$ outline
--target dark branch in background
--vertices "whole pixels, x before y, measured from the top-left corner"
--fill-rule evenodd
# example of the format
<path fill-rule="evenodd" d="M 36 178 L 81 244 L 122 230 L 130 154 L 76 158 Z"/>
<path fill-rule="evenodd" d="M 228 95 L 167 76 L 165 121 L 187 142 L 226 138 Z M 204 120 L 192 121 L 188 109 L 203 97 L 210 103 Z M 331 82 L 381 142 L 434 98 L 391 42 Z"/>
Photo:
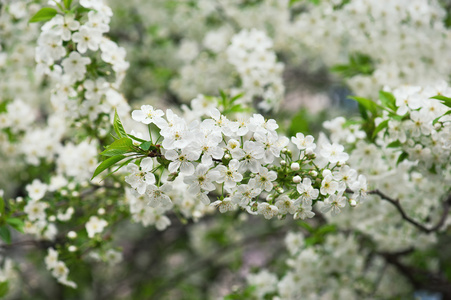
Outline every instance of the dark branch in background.
<path fill-rule="evenodd" d="M 442 205 L 443 211 L 439 221 L 438 220 L 437 224 L 429 228 L 418 222 L 412 218 L 408 216 L 400 204 L 400 202 L 398 199 L 394 199 L 386 195 L 380 191 L 376 189 L 366 193 L 377 195 L 382 199 L 387 201 L 393 205 L 398 211 L 401 215 L 404 220 L 418 228 L 419 230 L 428 234 L 436 231 L 440 229 L 444 224 L 447 218 L 448 214 L 450 210 L 451 200 L 451 193 L 447 198 Z"/>

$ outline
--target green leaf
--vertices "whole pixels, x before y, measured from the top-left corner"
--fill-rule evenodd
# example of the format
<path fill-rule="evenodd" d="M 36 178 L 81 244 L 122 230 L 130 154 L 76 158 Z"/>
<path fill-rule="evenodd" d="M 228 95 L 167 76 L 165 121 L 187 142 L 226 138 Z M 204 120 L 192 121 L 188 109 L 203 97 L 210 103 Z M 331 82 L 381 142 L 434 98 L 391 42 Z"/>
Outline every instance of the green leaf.
<path fill-rule="evenodd" d="M 3 226 L 0 226 L 0 238 L 8 244 L 12 243 L 11 242 L 11 236 L 9 228 L 5 225 L 1 225 Z"/>
<path fill-rule="evenodd" d="M 131 158 L 127 160 L 119 165 L 119 167 L 118 167 L 106 175 L 103 179 L 107 178 L 107 177 L 116 172 L 124 166 L 134 160 L 136 158 Z"/>
<path fill-rule="evenodd" d="M 29 23 L 39 22 L 43 21 L 47 21 L 51 19 L 57 14 L 57 10 L 53 8 L 45 7 L 41 9 L 29 20 Z"/>
<path fill-rule="evenodd" d="M 381 107 L 371 100 L 365 98 L 359 97 L 348 97 L 356 101 L 365 109 L 370 112 L 371 112 L 372 116 L 374 116 L 374 117 L 378 115 L 378 108 L 382 108 Z"/>
<path fill-rule="evenodd" d="M 70 5 L 71 7 L 72 0 L 64 0 L 64 5 L 66 9 L 70 9 Z"/>
<path fill-rule="evenodd" d="M 438 121 L 439 123 L 440 118 L 444 117 L 443 116 L 451 114 L 451 110 L 448 110 L 446 113 L 441 116 L 436 118 L 437 119 L 434 119 L 432 124 L 435 125 Z"/>
<path fill-rule="evenodd" d="M 146 141 L 140 144 L 140 148 L 146 151 L 149 150 L 152 144 L 150 141 Z"/>
<path fill-rule="evenodd" d="M 112 156 L 124 154 L 128 152 L 134 151 L 133 150 L 133 143 L 131 139 L 126 137 L 119 138 L 121 139 L 116 140 L 110 145 L 102 152 L 101 151 L 101 155 L 106 156 Z"/>
<path fill-rule="evenodd" d="M 379 124 L 375 129 L 373 133 L 373 134 L 372 138 L 374 139 L 377 135 L 379 132 L 388 127 L 388 124 L 389 120 L 385 120 Z"/>
<path fill-rule="evenodd" d="M 127 157 L 128 156 L 120 155 L 116 155 L 118 156 L 113 156 L 107 159 L 100 164 L 96 169 L 91 179 L 91 180 L 101 173 L 102 172 L 116 163 Z"/>
<path fill-rule="evenodd" d="M 445 105 L 449 107 L 451 107 L 451 98 L 449 98 L 445 96 L 441 95 L 438 95 L 433 97 L 429 98 L 431 99 L 435 99 L 439 100 Z"/>
<path fill-rule="evenodd" d="M 0 197 L 0 215 L 3 215 L 5 210 L 5 203 L 3 197 Z"/>
<path fill-rule="evenodd" d="M 399 157 L 396 164 L 398 165 L 400 163 L 404 160 L 408 158 L 409 157 L 408 153 L 404 152 L 402 152 Z"/>
<path fill-rule="evenodd" d="M 6 296 L 9 290 L 9 282 L 7 281 L 2 281 L 4 282 L 0 282 L 0 297 L 2 297 Z"/>
<path fill-rule="evenodd" d="M 142 143 L 146 142 L 146 140 L 142 139 L 130 134 L 127 134 L 128 136 L 134 140 L 135 140 Z"/>
<path fill-rule="evenodd" d="M 388 108 L 394 112 L 396 112 L 397 108 L 396 103 L 396 98 L 391 93 L 383 91 L 379 91 L 379 98 L 381 101 L 384 107 Z"/>
<path fill-rule="evenodd" d="M 127 137 L 127 134 L 123 126 L 117 113 L 117 110 L 115 110 L 115 112 L 113 126 L 116 133 L 120 138 L 123 137 Z"/>
<path fill-rule="evenodd" d="M 24 224 L 22 220 L 17 218 L 10 218 L 5 221 L 9 224 L 9 225 L 18 231 L 22 233 L 24 233 L 23 227 L 24 229 Z"/>
<path fill-rule="evenodd" d="M 299 111 L 293 118 L 288 129 L 288 133 L 290 136 L 294 136 L 299 132 L 306 134 L 310 133 L 309 122 L 309 112 L 305 109 L 300 109 Z"/>
<path fill-rule="evenodd" d="M 395 140 L 397 141 L 392 142 L 387 145 L 387 148 L 397 148 L 402 146 L 401 142 L 399 140 Z"/>

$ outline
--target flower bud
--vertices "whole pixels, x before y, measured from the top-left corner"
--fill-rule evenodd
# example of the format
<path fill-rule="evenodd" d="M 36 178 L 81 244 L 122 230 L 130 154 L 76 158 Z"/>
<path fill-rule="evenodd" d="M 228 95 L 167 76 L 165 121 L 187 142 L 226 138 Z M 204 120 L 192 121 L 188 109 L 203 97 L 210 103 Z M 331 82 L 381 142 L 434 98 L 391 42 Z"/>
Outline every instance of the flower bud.
<path fill-rule="evenodd" d="M 281 166 L 285 166 L 286 165 L 286 161 L 285 160 L 281 160 L 280 163 Z"/>
<path fill-rule="evenodd" d="M 299 163 L 294 162 L 294 163 L 291 164 L 291 168 L 293 171 L 297 171 L 300 170 L 300 166 Z"/>
<path fill-rule="evenodd" d="M 311 148 L 307 148 L 305 152 L 307 154 L 305 155 L 310 155 L 314 154 L 313 150 Z"/>
<path fill-rule="evenodd" d="M 287 153 L 288 149 L 286 147 L 282 149 L 282 153 Z"/>
<path fill-rule="evenodd" d="M 69 231 L 67 235 L 69 237 L 67 238 L 74 239 L 77 237 L 77 233 L 74 231 Z"/>
<path fill-rule="evenodd" d="M 232 157 L 228 154 L 225 154 L 224 157 L 224 159 L 228 160 Z"/>
<path fill-rule="evenodd" d="M 70 252 L 74 252 L 77 251 L 77 247 L 73 245 L 72 245 L 68 247 L 68 251 Z"/>
<path fill-rule="evenodd" d="M 52 222 L 56 221 L 56 217 L 53 215 L 52 215 L 48 217 L 48 221 Z"/>
<path fill-rule="evenodd" d="M 303 179 L 299 176 L 297 175 L 293 177 L 293 182 L 297 184 L 301 182 L 302 180 Z"/>
<path fill-rule="evenodd" d="M 97 212 L 99 215 L 104 215 L 105 213 L 105 209 L 103 208 L 99 208 Z"/>
<path fill-rule="evenodd" d="M 349 199 L 349 204 L 352 208 L 353 207 L 357 206 L 357 202 L 353 199 Z"/>
<path fill-rule="evenodd" d="M 313 177 L 317 177 L 318 173 L 315 171 L 313 170 L 308 173 Z"/>

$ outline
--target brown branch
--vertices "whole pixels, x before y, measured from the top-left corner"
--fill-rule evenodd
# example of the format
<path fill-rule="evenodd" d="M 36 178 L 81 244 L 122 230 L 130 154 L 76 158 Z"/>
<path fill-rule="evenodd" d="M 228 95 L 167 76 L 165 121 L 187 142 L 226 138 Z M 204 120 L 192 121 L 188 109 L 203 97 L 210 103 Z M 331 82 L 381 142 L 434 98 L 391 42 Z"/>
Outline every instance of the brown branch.
<path fill-rule="evenodd" d="M 428 234 L 436 231 L 440 229 L 444 224 L 447 218 L 448 214 L 450 210 L 451 200 L 451 193 L 448 197 L 442 204 L 443 212 L 437 224 L 429 228 L 418 222 L 412 218 L 408 216 L 400 204 L 400 202 L 398 199 L 394 199 L 384 194 L 380 190 L 376 189 L 377 190 L 368 191 L 367 194 L 371 194 L 378 195 L 382 199 L 387 201 L 393 205 L 398 211 L 401 215 L 404 220 L 418 228 L 419 230 Z"/>

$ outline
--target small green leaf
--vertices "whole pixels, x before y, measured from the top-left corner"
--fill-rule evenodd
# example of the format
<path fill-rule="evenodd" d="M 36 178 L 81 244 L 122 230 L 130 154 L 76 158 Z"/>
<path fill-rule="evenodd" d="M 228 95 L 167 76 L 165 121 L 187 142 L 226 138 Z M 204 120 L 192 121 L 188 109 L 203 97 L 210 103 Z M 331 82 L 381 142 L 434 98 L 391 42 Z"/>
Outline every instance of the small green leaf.
<path fill-rule="evenodd" d="M 436 95 L 438 96 L 431 97 L 431 99 L 435 99 L 439 100 L 445 105 L 449 107 L 451 107 L 451 98 L 449 98 L 445 96 L 441 95 Z"/>
<path fill-rule="evenodd" d="M 394 112 L 396 112 L 397 109 L 396 104 L 396 98 L 391 93 L 383 91 L 379 91 L 379 98 L 381 101 L 384 107 L 388 108 Z"/>
<path fill-rule="evenodd" d="M 6 296 L 9 290 L 9 282 L 7 281 L 2 281 L 4 282 L 0 282 L 0 298 Z"/>
<path fill-rule="evenodd" d="M 5 203 L 3 197 L 0 197 L 0 215 L 3 215 L 5 210 Z"/>
<path fill-rule="evenodd" d="M 24 229 L 24 224 L 22 220 L 17 218 L 10 218 L 5 221 L 9 224 L 9 225 L 18 231 L 22 233 L 24 233 L 23 227 Z"/>
<path fill-rule="evenodd" d="M 11 236 L 9 228 L 5 225 L 1 225 L 3 226 L 0 226 L 0 238 L 8 244 L 12 243 L 11 242 Z"/>
<path fill-rule="evenodd" d="M 441 116 L 436 118 L 437 119 L 434 119 L 432 124 L 435 125 L 438 121 L 439 123 L 439 121 L 443 116 L 451 114 L 451 110 L 448 110 L 446 113 Z"/>
<path fill-rule="evenodd" d="M 91 180 L 94 178 L 102 172 L 116 163 L 127 157 L 128 156 L 120 155 L 116 155 L 118 156 L 113 156 L 107 159 L 100 164 L 96 169 Z"/>
<path fill-rule="evenodd" d="M 387 148 L 397 148 L 402 146 L 401 142 L 399 140 L 395 140 L 397 141 L 392 142 L 387 145 Z"/>
<path fill-rule="evenodd" d="M 106 156 L 112 156 L 124 154 L 128 152 L 134 151 L 133 150 L 133 143 L 131 139 L 126 137 L 119 138 L 121 139 L 116 140 L 110 145 L 102 152 L 101 151 L 101 155 Z"/>
<path fill-rule="evenodd" d="M 57 14 L 57 10 L 53 8 L 45 7 L 41 9 L 29 20 L 29 23 L 39 22 L 43 21 L 47 21 L 51 19 Z"/>
<path fill-rule="evenodd" d="M 356 101 L 361 105 L 368 111 L 371 112 L 372 116 L 377 116 L 378 114 L 378 108 L 382 108 L 381 107 L 371 100 L 365 98 L 359 97 L 348 97 Z"/>
<path fill-rule="evenodd" d="M 142 139 L 130 134 L 127 134 L 128 136 L 134 140 L 135 140 L 142 143 L 146 142 L 146 140 Z"/>
<path fill-rule="evenodd" d="M 123 137 L 127 137 L 127 134 L 123 126 L 117 113 L 117 110 L 115 110 L 115 112 L 113 126 L 116 133 L 120 138 Z"/>
<path fill-rule="evenodd" d="M 152 144 L 150 141 L 146 141 L 140 144 L 140 148 L 146 151 L 149 150 Z"/>
<path fill-rule="evenodd" d="M 64 5 L 66 9 L 70 9 L 70 5 L 71 7 L 72 0 L 64 0 Z"/>
<path fill-rule="evenodd" d="M 400 163 L 404 160 L 405 160 L 409 157 L 408 153 L 404 152 L 402 152 L 399 157 L 396 164 L 398 165 Z"/>
<path fill-rule="evenodd" d="M 375 129 L 373 133 L 373 134 L 372 138 L 374 139 L 377 135 L 379 132 L 388 127 L 388 124 L 389 120 L 385 120 L 379 124 Z"/>

